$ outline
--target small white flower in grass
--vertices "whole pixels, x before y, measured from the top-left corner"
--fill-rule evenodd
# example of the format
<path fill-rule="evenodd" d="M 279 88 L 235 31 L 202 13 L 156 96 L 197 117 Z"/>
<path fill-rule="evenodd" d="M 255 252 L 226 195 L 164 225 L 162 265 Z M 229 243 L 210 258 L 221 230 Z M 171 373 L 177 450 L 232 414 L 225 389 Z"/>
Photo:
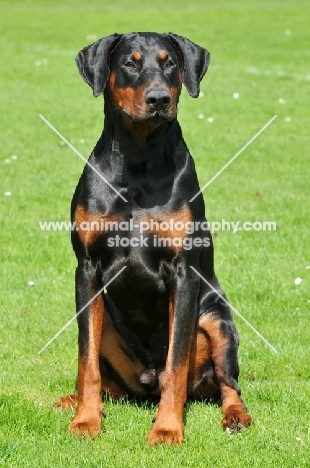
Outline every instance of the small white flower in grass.
<path fill-rule="evenodd" d="M 233 98 L 235 99 L 239 99 L 240 95 L 240 94 L 236 92 L 234 93 L 233 94 Z"/>
<path fill-rule="evenodd" d="M 60 146 L 65 146 L 65 143 L 62 139 L 59 143 Z"/>
<path fill-rule="evenodd" d="M 5 163 L 10 163 L 11 161 L 11 159 L 5 159 Z"/>
<path fill-rule="evenodd" d="M 291 31 L 292 30 L 288 29 L 285 31 L 285 35 L 288 36 L 290 36 L 291 35 Z"/>
<path fill-rule="evenodd" d="M 40 66 L 41 64 L 41 60 L 37 60 L 35 63 L 36 66 Z"/>
<path fill-rule="evenodd" d="M 86 39 L 92 41 L 90 40 L 96 41 L 97 37 L 97 35 L 95 34 L 88 34 L 86 37 Z"/>
<path fill-rule="evenodd" d="M 16 160 L 19 158 L 15 155 L 12 155 L 11 158 L 12 160 Z"/>
<path fill-rule="evenodd" d="M 283 98 L 279 98 L 278 102 L 281 104 L 285 104 L 286 102 Z"/>
<path fill-rule="evenodd" d="M 307 268 L 305 269 L 310 270 L 310 265 L 305 267 Z"/>
<path fill-rule="evenodd" d="M 246 70 L 248 73 L 257 74 L 259 73 L 259 70 L 256 68 L 252 66 L 248 66 Z"/>
<path fill-rule="evenodd" d="M 202 114 L 198 114 L 198 119 L 204 119 L 204 115 Z"/>
<path fill-rule="evenodd" d="M 27 285 L 28 283 L 28 286 L 33 286 L 36 284 L 32 281 L 28 281 Z"/>
<path fill-rule="evenodd" d="M 199 98 L 204 97 L 204 92 L 200 91 L 199 94 L 198 98 L 199 97 L 201 97 Z"/>
<path fill-rule="evenodd" d="M 302 439 L 300 437 L 296 437 L 296 441 L 298 442 L 302 442 Z"/>
<path fill-rule="evenodd" d="M 287 122 L 290 122 L 291 120 L 291 119 L 288 115 L 287 118 L 286 116 L 284 120 Z"/>
<path fill-rule="evenodd" d="M 7 191 L 3 193 L 5 194 L 3 195 L 7 196 L 11 196 L 12 193 L 9 191 Z"/>
<path fill-rule="evenodd" d="M 80 139 L 80 143 L 84 144 L 83 143 L 86 141 L 84 139 Z"/>
<path fill-rule="evenodd" d="M 296 278 L 294 282 L 296 285 L 300 285 L 302 281 L 302 279 L 298 277 L 299 278 Z"/>
<path fill-rule="evenodd" d="M 208 117 L 207 120 L 209 123 L 213 123 L 214 120 L 213 117 Z"/>

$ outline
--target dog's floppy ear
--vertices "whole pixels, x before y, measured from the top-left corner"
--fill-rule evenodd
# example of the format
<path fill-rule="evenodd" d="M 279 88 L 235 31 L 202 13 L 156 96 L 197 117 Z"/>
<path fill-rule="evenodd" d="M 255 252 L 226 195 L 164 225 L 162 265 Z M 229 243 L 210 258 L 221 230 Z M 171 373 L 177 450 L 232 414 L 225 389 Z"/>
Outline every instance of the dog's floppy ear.
<path fill-rule="evenodd" d="M 104 90 L 110 73 L 109 64 L 109 56 L 120 40 L 122 36 L 116 33 L 109 36 L 105 37 L 86 47 L 79 52 L 75 59 L 76 64 L 82 77 L 85 81 L 93 90 L 93 96 L 98 97 Z"/>
<path fill-rule="evenodd" d="M 196 98 L 199 94 L 199 85 L 208 68 L 210 60 L 210 53 L 205 49 L 197 45 L 186 38 L 169 32 L 168 37 L 174 45 L 181 56 L 183 61 L 183 69 L 182 73 L 184 85 L 191 96 Z"/>

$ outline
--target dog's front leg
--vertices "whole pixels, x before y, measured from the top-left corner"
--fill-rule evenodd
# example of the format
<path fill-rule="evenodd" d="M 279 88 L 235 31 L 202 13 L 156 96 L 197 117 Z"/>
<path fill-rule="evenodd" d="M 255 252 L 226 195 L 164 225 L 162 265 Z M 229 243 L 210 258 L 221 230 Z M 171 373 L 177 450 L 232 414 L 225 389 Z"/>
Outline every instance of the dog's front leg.
<path fill-rule="evenodd" d="M 171 285 L 169 305 L 169 346 L 165 371 L 163 379 L 161 397 L 154 425 L 148 436 L 148 444 L 155 445 L 164 442 L 168 444 L 182 444 L 184 437 L 183 415 L 184 407 L 187 397 L 187 388 L 189 365 L 190 351 L 194 334 L 196 319 L 197 299 L 199 284 L 199 280 L 193 276 L 193 271 L 189 268 L 181 264 L 177 268 L 175 274 L 175 278 Z"/>
<path fill-rule="evenodd" d="M 91 259 L 86 259 L 84 262 L 80 263 L 76 270 L 76 296 L 77 316 L 79 332 L 78 373 L 78 404 L 76 413 L 68 429 L 72 433 L 94 436 L 99 433 L 101 426 L 101 417 L 103 408 L 101 398 L 101 380 L 99 366 L 99 351 L 102 332 L 102 328 L 104 312 L 104 302 L 102 293 L 93 299 L 103 286 L 96 280 L 96 266 L 92 264 Z M 89 305 L 79 314 L 78 314 L 87 303 Z"/>

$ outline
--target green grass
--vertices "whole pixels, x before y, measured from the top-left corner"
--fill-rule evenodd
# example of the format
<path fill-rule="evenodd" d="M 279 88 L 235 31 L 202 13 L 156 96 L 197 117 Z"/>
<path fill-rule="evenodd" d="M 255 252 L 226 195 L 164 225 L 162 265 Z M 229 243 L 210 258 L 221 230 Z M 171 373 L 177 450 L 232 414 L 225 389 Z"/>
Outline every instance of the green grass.
<path fill-rule="evenodd" d="M 1 159 L 0 262 L 1 266 L 0 377 L 0 467 L 132 467 L 136 468 L 181 467 L 309 467 L 310 453 L 309 403 L 310 389 L 309 342 L 309 225 L 309 93 L 309 2 L 272 0 L 238 1 L 173 0 L 150 2 L 117 0 L 113 2 L 71 0 L 11 1 L 0 1 L 1 38 Z M 87 158 L 99 136 L 102 124 L 102 99 L 93 100 L 91 91 L 80 78 L 74 63 L 75 53 L 92 41 L 87 35 L 103 36 L 115 32 L 127 32 L 137 30 L 173 31 L 209 48 L 212 57 L 210 69 L 201 86 L 205 96 L 194 101 L 183 91 L 180 106 L 180 120 L 187 143 L 195 159 L 202 186 L 276 113 L 278 119 L 208 187 L 205 192 L 208 220 L 253 221 L 275 220 L 277 232 L 219 232 L 215 239 L 217 274 L 231 302 L 278 350 L 277 356 L 236 316 L 236 322 L 241 336 L 240 357 L 243 395 L 255 420 L 255 426 L 245 434 L 228 437 L 220 428 L 220 407 L 194 403 L 186 406 L 185 443 L 183 447 L 147 447 L 145 441 L 155 409 L 126 401 L 119 403 L 107 402 L 102 434 L 95 440 L 83 440 L 67 436 L 66 429 L 72 415 L 53 412 L 52 405 L 57 398 L 73 391 L 77 366 L 77 325 L 72 325 L 40 356 L 37 351 L 74 315 L 74 258 L 68 232 L 40 232 L 39 220 L 68 220 L 71 197 L 84 164 L 38 117 L 39 112 L 54 124 Z M 299 287 L 293 283 L 297 276 L 303 280 Z M 231 98 L 236 91 L 240 99 Z"/>

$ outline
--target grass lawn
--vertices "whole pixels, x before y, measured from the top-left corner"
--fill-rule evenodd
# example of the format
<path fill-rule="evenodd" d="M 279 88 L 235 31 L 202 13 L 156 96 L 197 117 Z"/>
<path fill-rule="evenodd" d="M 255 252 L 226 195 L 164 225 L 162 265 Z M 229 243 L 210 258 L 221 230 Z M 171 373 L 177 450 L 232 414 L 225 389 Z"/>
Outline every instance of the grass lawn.
<path fill-rule="evenodd" d="M 0 289 L 0 467 L 174 468 L 187 467 L 310 467 L 310 434 L 309 293 L 310 275 L 309 228 L 309 133 L 310 123 L 309 24 L 310 2 L 300 0 L 218 0 L 173 0 L 150 2 L 117 0 L 113 2 L 72 0 L 2 0 L 0 4 L 1 92 L 1 132 Z M 219 232 L 215 238 L 216 272 L 230 301 L 277 350 L 274 354 L 239 317 L 235 319 L 241 338 L 240 355 L 241 373 L 240 386 L 256 425 L 247 432 L 230 437 L 221 430 L 221 408 L 201 403 L 187 404 L 185 415 L 185 443 L 183 447 L 148 447 L 145 443 L 155 408 L 126 401 L 117 403 L 107 401 L 102 433 L 95 441 L 73 438 L 65 433 L 72 414 L 55 412 L 52 405 L 58 397 L 73 392 L 77 368 L 77 325 L 73 324 L 39 356 L 38 351 L 74 314 L 74 272 L 76 261 L 71 248 L 69 232 L 41 232 L 38 221 L 68 221 L 71 197 L 84 164 L 39 117 L 40 112 L 87 158 L 95 144 L 102 128 L 102 98 L 93 99 L 90 88 L 80 78 L 74 62 L 75 54 L 83 47 L 106 34 L 136 31 L 176 32 L 211 50 L 211 66 L 201 86 L 204 96 L 194 100 L 183 90 L 179 110 L 184 135 L 195 161 L 202 186 L 274 115 L 279 117 L 204 191 L 208 221 L 276 221 L 277 231 Z"/>

